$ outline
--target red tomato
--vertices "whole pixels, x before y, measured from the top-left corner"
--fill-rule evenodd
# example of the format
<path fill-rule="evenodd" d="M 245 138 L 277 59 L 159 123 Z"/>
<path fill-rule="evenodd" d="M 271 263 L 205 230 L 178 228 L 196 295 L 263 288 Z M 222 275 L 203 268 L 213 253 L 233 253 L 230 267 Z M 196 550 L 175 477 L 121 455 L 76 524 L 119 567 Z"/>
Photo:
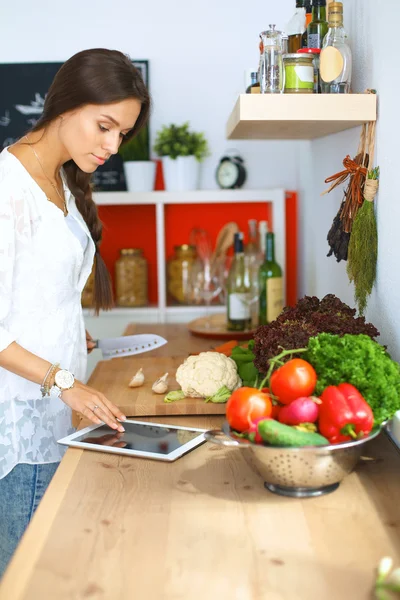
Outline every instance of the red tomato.
<path fill-rule="evenodd" d="M 289 361 L 274 372 L 271 377 L 270 386 L 272 394 L 277 397 L 278 401 L 283 404 L 288 404 L 300 397 L 307 397 L 311 396 L 315 388 L 317 380 L 317 376 L 315 370 L 309 363 L 302 359 L 295 358 Z"/>
<path fill-rule="evenodd" d="M 265 393 L 255 388 L 243 387 L 232 393 L 227 403 L 226 412 L 227 421 L 232 429 L 241 432 L 248 430 L 252 426 L 256 419 L 270 417 L 272 410 L 272 403 L 270 397 Z"/>

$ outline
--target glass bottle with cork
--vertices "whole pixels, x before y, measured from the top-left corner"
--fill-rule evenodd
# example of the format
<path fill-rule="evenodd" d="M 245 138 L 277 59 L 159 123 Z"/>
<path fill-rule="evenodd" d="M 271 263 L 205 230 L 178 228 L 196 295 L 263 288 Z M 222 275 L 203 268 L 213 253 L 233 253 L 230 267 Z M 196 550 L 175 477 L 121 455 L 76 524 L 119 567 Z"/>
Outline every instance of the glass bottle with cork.
<path fill-rule="evenodd" d="M 249 272 L 246 265 L 243 243 L 243 232 L 237 232 L 234 237 L 234 258 L 228 275 L 227 286 L 227 329 L 230 331 L 244 331 L 250 328 L 251 324 L 250 289 L 250 285 Z"/>
<path fill-rule="evenodd" d="M 266 251 L 265 260 L 259 271 L 259 287 L 260 291 L 259 304 L 259 325 L 269 324 L 277 318 L 281 312 L 284 306 L 283 295 L 283 281 L 282 270 L 275 258 L 275 237 L 274 233 L 270 232 L 266 234 Z"/>
<path fill-rule="evenodd" d="M 323 47 L 320 60 L 320 67 L 321 87 L 322 93 L 350 93 L 351 89 L 352 65 L 352 55 L 351 50 L 346 41 L 346 33 L 343 26 L 343 4 L 340 2 L 331 2 L 329 9 L 329 29 L 324 41 Z"/>
<path fill-rule="evenodd" d="M 328 31 L 326 0 L 312 0 L 312 19 L 307 29 L 307 48 L 317 48 L 321 49 L 323 44 L 324 39 Z"/>

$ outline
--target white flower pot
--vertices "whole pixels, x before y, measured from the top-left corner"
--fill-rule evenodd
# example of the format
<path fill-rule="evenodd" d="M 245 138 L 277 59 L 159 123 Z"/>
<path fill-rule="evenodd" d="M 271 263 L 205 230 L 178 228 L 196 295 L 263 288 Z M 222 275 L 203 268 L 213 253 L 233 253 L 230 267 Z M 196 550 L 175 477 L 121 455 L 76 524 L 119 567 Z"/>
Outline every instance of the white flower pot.
<path fill-rule="evenodd" d="M 168 156 L 162 157 L 163 173 L 166 191 L 184 191 L 195 190 L 199 188 L 200 164 L 198 160 L 193 156 L 180 156 L 175 159 L 172 159 Z"/>
<path fill-rule="evenodd" d="M 154 190 L 156 169 L 156 163 L 152 161 L 128 161 L 124 163 L 124 171 L 127 188 L 129 192 L 146 192 Z"/>

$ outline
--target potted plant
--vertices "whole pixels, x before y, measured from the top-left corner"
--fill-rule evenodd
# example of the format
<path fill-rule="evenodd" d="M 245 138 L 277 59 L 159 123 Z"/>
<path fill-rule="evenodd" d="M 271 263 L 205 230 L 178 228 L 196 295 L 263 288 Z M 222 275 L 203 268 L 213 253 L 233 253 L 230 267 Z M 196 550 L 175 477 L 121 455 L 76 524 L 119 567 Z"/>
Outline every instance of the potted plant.
<path fill-rule="evenodd" d="M 167 191 L 183 191 L 197 189 L 199 185 L 200 163 L 209 153 L 208 144 L 203 133 L 197 133 L 189 130 L 189 122 L 185 122 L 184 124 L 179 126 L 172 124 L 168 126 L 163 126 L 156 136 L 154 147 L 155 152 L 162 157 L 162 161 L 165 186 Z"/>
<path fill-rule="evenodd" d="M 140 192 L 153 191 L 154 187 L 156 166 L 155 162 L 150 160 L 149 143 L 149 131 L 147 126 L 139 132 L 139 134 L 121 145 L 119 149 L 119 153 L 122 158 L 124 165 L 124 173 L 128 191 L 133 192 Z"/>

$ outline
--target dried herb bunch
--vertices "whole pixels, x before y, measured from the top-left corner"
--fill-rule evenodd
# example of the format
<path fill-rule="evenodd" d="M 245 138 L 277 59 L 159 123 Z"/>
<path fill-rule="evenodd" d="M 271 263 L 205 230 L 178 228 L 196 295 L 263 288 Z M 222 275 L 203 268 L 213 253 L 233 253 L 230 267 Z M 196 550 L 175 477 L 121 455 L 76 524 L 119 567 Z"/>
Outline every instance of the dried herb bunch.
<path fill-rule="evenodd" d="M 355 293 L 355 301 L 358 307 L 360 315 L 363 315 L 366 309 L 368 299 L 372 291 L 376 278 L 378 246 L 378 239 L 377 226 L 374 203 L 374 199 L 377 189 L 377 183 L 379 179 L 379 166 L 369 171 L 367 181 L 365 199 L 354 220 L 348 251 L 347 273 L 350 281 L 354 283 Z M 376 184 L 368 194 L 369 189 L 368 185 L 372 180 Z"/>
<path fill-rule="evenodd" d="M 279 354 L 283 348 L 287 350 L 306 347 L 310 338 L 324 332 L 342 336 L 346 334 L 364 334 L 373 339 L 379 336 L 379 332 L 371 323 L 366 323 L 364 317 L 355 317 L 356 309 L 351 308 L 334 295 L 330 293 L 321 300 L 314 296 L 306 296 L 298 301 L 294 307 L 286 307 L 277 319 L 268 325 L 262 326 L 257 329 L 254 339 L 255 343 L 253 351 L 255 355 L 254 365 L 262 373 L 267 373 L 269 366 L 269 359 Z M 286 360 L 291 359 L 289 354 Z"/>

